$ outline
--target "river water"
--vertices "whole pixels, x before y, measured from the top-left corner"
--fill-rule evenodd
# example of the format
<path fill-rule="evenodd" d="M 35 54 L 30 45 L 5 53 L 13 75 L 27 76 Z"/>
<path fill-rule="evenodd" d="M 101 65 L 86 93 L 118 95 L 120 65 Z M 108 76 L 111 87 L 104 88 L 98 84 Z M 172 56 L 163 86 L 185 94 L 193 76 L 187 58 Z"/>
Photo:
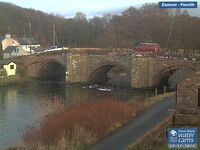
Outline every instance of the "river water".
<path fill-rule="evenodd" d="M 71 87 L 60 83 L 29 82 L 18 85 L 0 88 L 0 149 L 10 146 L 19 145 L 23 135 L 23 134 L 29 127 L 37 125 L 41 117 L 43 111 L 42 110 L 44 107 L 52 98 L 56 96 L 61 98 L 63 102 L 67 105 L 75 104 L 85 102 L 91 100 L 97 100 L 101 98 L 110 98 L 118 100 L 130 100 L 139 99 L 143 100 L 146 96 L 146 91 L 135 91 L 129 92 L 126 90 L 100 91 L 91 87 L 90 88 L 86 87 Z M 149 92 L 149 97 L 154 92 Z M 99 90 L 104 90 L 103 88 Z"/>

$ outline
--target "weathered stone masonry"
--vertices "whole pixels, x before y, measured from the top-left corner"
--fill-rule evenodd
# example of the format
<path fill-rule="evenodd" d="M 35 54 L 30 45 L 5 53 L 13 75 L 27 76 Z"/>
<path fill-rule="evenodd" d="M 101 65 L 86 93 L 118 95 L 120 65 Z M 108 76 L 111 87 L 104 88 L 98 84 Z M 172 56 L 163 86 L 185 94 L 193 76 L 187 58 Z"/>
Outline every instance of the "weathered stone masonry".
<path fill-rule="evenodd" d="M 88 49 L 90 50 L 84 49 L 85 50 L 77 49 L 70 49 L 72 50 L 44 53 L 38 55 L 34 55 L 23 57 L 19 59 L 18 58 L 12 59 L 17 63 L 23 65 L 28 75 L 36 77 L 40 74 L 38 74 L 43 68 L 45 72 L 44 64 L 52 63 L 56 63 L 62 65 L 65 69 L 66 75 L 66 79 L 65 77 L 67 83 L 85 83 L 91 80 L 91 77 L 98 77 L 98 74 L 103 75 L 102 69 L 105 73 L 109 68 L 113 66 L 117 66 L 123 69 L 128 75 L 130 79 L 130 85 L 134 88 L 144 88 L 154 86 L 158 84 L 162 78 L 164 76 L 171 71 L 181 69 L 190 68 L 196 71 L 200 69 L 200 63 L 198 62 L 182 60 L 167 59 L 155 57 L 151 57 L 145 58 L 141 57 L 139 58 L 135 58 L 130 51 L 122 51 L 102 50 Z"/>
<path fill-rule="evenodd" d="M 199 98 L 200 98 L 198 94 L 200 94 L 198 90 L 200 89 L 200 71 L 197 71 L 197 72 L 187 78 L 177 85 L 177 103 L 175 112 L 174 117 L 174 123 L 177 125 L 190 125 L 199 126 L 200 124 L 200 111 Z"/>

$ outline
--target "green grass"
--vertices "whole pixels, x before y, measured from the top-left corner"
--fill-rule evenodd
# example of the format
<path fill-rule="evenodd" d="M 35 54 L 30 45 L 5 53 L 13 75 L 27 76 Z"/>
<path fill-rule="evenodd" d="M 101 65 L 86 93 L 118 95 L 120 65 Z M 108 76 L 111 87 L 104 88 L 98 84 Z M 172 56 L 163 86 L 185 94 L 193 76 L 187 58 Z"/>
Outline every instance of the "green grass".
<path fill-rule="evenodd" d="M 144 107 L 145 109 L 148 108 L 153 105 L 163 100 L 168 97 L 174 96 L 175 94 L 175 92 L 168 92 L 170 93 L 165 93 L 155 96 L 151 97 L 146 100 L 145 99 Z"/>

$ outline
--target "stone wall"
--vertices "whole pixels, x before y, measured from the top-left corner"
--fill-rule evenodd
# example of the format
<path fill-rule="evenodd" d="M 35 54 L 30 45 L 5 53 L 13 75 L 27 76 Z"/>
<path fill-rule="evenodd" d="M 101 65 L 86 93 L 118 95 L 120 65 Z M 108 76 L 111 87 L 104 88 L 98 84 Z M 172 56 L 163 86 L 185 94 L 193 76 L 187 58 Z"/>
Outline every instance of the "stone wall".
<path fill-rule="evenodd" d="M 174 121 L 175 125 L 185 125 L 196 126 L 200 126 L 200 107 L 198 103 L 199 96 L 198 95 L 198 90 L 200 87 L 200 71 L 197 71 L 197 72 L 193 74 L 178 84 L 177 89 L 177 101 L 176 110 L 174 114 Z"/>
<path fill-rule="evenodd" d="M 177 90 L 177 108 L 181 110 L 179 111 L 183 110 L 181 113 L 187 113 L 187 110 L 194 111 L 194 113 L 197 113 L 198 107 L 198 88 L 200 88 L 200 71 L 198 71 L 192 75 L 191 76 L 187 78 L 179 84 L 178 83 Z M 185 109 L 185 112 L 183 112 L 184 111 Z M 190 111 L 189 113 L 191 113 Z"/>
<path fill-rule="evenodd" d="M 88 63 L 87 56 L 86 54 L 79 55 L 81 54 L 73 54 L 69 53 L 68 55 L 67 53 L 67 64 L 65 65 L 67 65 L 66 69 L 67 67 L 66 74 L 66 82 L 69 83 L 81 83 L 86 82 L 87 67 Z"/>
<path fill-rule="evenodd" d="M 182 60 L 178 59 L 167 59 L 159 57 L 143 57 L 135 58 L 130 51 L 116 51 L 88 49 L 84 50 L 76 49 L 71 50 L 64 50 L 52 52 L 43 53 L 24 57 L 19 57 L 13 58 L 13 61 L 20 65 L 24 65 L 27 71 L 26 73 L 37 77 L 37 70 L 40 69 L 41 64 L 49 62 L 56 62 L 66 67 L 66 83 L 84 83 L 88 81 L 91 71 L 94 71 L 95 67 L 100 67 L 108 65 L 113 65 L 109 63 L 112 63 L 116 66 L 120 66 L 120 68 L 125 68 L 127 73 L 130 78 L 130 85 L 134 88 L 148 88 L 157 85 L 160 80 L 166 73 L 176 69 L 185 68 L 191 68 L 195 70 L 200 69 L 200 62 Z"/>
<path fill-rule="evenodd" d="M 145 88 L 151 86 L 152 86 L 151 73 L 152 75 L 152 59 L 148 58 L 134 58 L 133 60 L 132 58 L 132 62 L 131 77 L 131 84 L 133 88 Z"/>
<path fill-rule="evenodd" d="M 174 125 L 177 126 L 186 126 L 184 125 L 191 126 L 200 126 L 200 115 L 198 114 L 180 114 L 176 113 L 175 115 L 174 113 L 174 120 L 173 118 L 174 122 Z"/>
<path fill-rule="evenodd" d="M 155 150 L 159 145 L 159 144 L 163 142 L 163 140 L 167 138 L 167 130 L 169 126 L 170 128 L 171 124 L 171 117 L 169 116 L 155 127 L 152 129 L 141 138 L 137 141 L 129 146 L 128 146 L 127 150 Z"/>
<path fill-rule="evenodd" d="M 157 57 L 150 57 L 145 58 L 141 57 L 142 58 L 132 58 L 131 78 L 131 84 L 133 88 L 146 88 L 156 86 L 163 77 L 167 75 L 170 75 L 172 71 L 182 69 L 187 69 L 196 70 L 200 69 L 200 63 L 191 61 L 179 60 L 169 59 L 165 59 Z M 182 77 L 184 80 L 185 76 L 179 72 L 176 72 L 178 77 L 179 75 L 180 77 L 178 80 L 182 80 L 180 78 Z M 185 72 L 185 70 L 182 71 Z"/>
<path fill-rule="evenodd" d="M 66 66 L 67 60 L 66 55 L 62 55 L 62 54 L 60 55 L 47 55 L 46 57 L 42 55 L 32 55 L 28 57 L 30 59 L 25 59 L 24 62 L 26 62 L 22 65 L 25 68 L 26 72 L 27 73 L 25 73 L 27 77 L 32 78 L 39 78 L 40 76 L 40 72 L 43 71 L 41 72 L 46 72 L 47 75 L 49 72 L 49 68 L 43 68 L 43 66 L 49 63 L 59 64 L 59 65 L 63 66 L 64 69 L 65 67 L 64 73 L 66 70 Z M 55 66 L 53 69 L 57 70 L 56 69 Z M 19 64 L 18 62 L 17 64 Z"/>
<path fill-rule="evenodd" d="M 127 72 L 129 76 L 131 76 L 130 71 L 132 67 L 131 56 L 132 55 L 126 54 L 120 54 L 120 55 L 113 53 L 100 54 L 86 53 L 78 53 L 74 54 L 72 53 L 68 53 L 67 56 L 67 69 L 66 82 L 69 83 L 85 83 L 89 81 L 90 79 L 89 80 L 90 75 L 96 70 L 101 68 L 103 72 L 103 67 L 108 66 L 114 66 L 122 68 Z"/>

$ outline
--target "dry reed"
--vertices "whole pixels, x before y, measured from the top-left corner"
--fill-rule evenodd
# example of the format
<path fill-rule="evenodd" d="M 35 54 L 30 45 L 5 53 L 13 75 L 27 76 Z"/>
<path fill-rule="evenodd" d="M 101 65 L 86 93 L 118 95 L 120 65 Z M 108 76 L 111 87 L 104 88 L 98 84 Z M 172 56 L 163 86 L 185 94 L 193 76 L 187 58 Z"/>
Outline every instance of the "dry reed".
<path fill-rule="evenodd" d="M 108 134 L 112 131 L 120 126 L 125 122 L 131 117 L 136 115 L 139 110 L 142 105 L 138 101 L 128 102 L 118 101 L 107 99 L 106 100 L 92 101 L 84 104 L 68 107 L 67 108 L 61 107 L 60 109 L 60 103 L 56 101 L 55 103 L 58 107 L 60 111 L 51 112 L 49 116 L 44 117 L 38 129 L 33 129 L 27 132 L 24 136 L 24 140 L 28 148 L 35 149 L 52 149 L 52 148 L 64 150 L 65 149 L 73 150 L 74 149 L 84 149 L 86 145 L 89 145 L 93 143 L 98 139 Z M 47 107 L 50 107 L 51 109 L 55 107 L 52 107 L 51 105 Z"/>

